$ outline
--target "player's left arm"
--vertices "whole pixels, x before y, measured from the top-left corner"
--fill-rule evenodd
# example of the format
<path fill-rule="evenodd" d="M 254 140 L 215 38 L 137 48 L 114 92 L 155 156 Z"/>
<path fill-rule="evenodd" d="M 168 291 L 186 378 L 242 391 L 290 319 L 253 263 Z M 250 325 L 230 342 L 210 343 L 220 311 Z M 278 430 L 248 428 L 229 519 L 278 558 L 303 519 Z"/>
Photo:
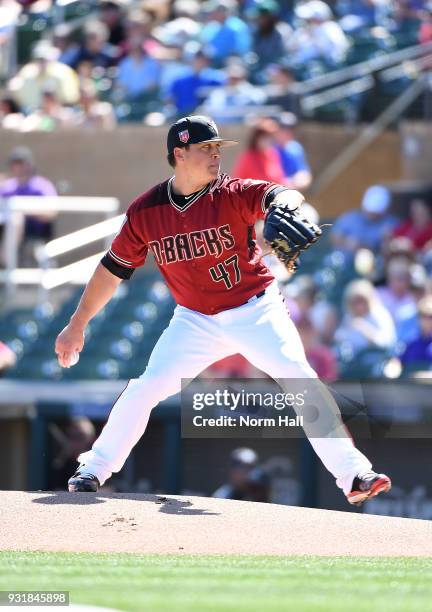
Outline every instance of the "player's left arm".
<path fill-rule="evenodd" d="M 293 209 L 299 208 L 304 201 L 304 197 L 299 191 L 280 185 L 266 181 L 255 180 L 251 179 L 233 179 L 230 186 L 231 190 L 237 195 L 237 206 L 240 214 L 245 222 L 249 224 L 254 224 L 257 220 L 265 218 L 267 212 L 272 205 L 286 205 Z"/>

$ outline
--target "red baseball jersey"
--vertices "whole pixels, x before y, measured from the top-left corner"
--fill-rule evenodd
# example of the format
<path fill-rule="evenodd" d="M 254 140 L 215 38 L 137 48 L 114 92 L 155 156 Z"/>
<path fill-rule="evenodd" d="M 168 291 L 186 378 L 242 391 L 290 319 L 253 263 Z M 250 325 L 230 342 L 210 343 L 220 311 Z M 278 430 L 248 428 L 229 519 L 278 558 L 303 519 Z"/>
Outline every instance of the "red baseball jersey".
<path fill-rule="evenodd" d="M 223 174 L 195 194 L 181 208 L 176 202 L 172 190 L 172 178 L 154 187 L 134 200 L 128 208 L 124 222 L 102 262 L 111 272 L 123 278 L 129 278 L 135 268 L 143 265 L 150 248 L 156 261 L 177 303 L 190 309 L 209 315 L 238 306 L 265 289 L 275 279 L 261 259 L 262 252 L 255 240 L 254 223 L 264 216 L 267 203 L 274 193 L 286 189 L 273 183 L 248 179 L 233 179 Z"/>

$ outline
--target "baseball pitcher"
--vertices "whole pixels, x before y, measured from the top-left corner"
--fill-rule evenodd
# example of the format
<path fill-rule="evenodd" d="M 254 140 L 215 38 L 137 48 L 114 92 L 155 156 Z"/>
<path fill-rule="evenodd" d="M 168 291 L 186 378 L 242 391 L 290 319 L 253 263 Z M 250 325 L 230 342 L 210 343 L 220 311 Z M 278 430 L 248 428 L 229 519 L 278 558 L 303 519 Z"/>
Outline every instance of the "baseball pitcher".
<path fill-rule="evenodd" d="M 105 427 L 91 449 L 79 456 L 80 467 L 68 482 L 70 492 L 95 491 L 115 472 L 120 471 L 132 449 L 144 433 L 152 410 L 159 402 L 180 391 L 182 379 L 192 379 L 214 362 L 239 352 L 255 366 L 276 380 L 305 379 L 319 383 L 316 374 L 307 362 L 301 340 L 285 306 L 273 276 L 262 260 L 262 253 L 255 240 L 254 223 L 264 218 L 264 237 L 273 251 L 288 268 L 294 271 L 299 253 L 312 245 L 320 236 L 321 230 L 305 218 L 300 208 L 304 197 L 297 191 L 266 181 L 236 179 L 220 173 L 221 148 L 238 144 L 220 137 L 215 123 L 207 117 L 191 116 L 180 119 L 169 130 L 167 139 L 168 161 L 175 171 L 173 176 L 142 194 L 128 207 L 124 223 L 87 285 L 76 311 L 56 340 L 55 350 L 61 367 L 70 367 L 75 354 L 83 349 L 85 329 L 88 323 L 110 300 L 122 280 L 130 279 L 136 268 L 143 265 L 150 249 L 177 303 L 172 319 L 153 349 L 147 368 L 139 378 L 131 380 L 114 405 Z M 368 459 L 355 447 L 349 434 L 340 420 L 340 426 L 332 427 L 320 437 L 304 428 L 314 449 L 327 469 L 331 472 L 350 503 L 360 504 L 367 499 L 390 489 L 392 481 L 385 475 L 374 472 Z M 339 408 L 323 384 L 319 393 L 324 406 L 319 417 L 334 423 Z"/>

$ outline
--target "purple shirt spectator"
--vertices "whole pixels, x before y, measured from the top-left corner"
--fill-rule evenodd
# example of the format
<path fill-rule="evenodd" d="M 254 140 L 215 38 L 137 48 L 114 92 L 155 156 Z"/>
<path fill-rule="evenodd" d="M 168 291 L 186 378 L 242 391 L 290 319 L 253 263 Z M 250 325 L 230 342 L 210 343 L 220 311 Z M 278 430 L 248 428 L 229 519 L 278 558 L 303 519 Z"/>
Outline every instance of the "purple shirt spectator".
<path fill-rule="evenodd" d="M 29 178 L 27 182 L 23 183 L 19 182 L 16 178 L 7 179 L 0 188 L 0 196 L 4 197 L 21 196 L 57 196 L 57 192 L 53 184 L 47 179 L 38 175 L 34 175 Z M 26 215 L 25 226 L 24 233 L 26 237 L 50 239 L 51 235 L 51 221 L 46 221 L 32 215 Z"/>
<path fill-rule="evenodd" d="M 432 370 L 432 295 L 426 295 L 418 302 L 418 313 L 420 325 L 420 332 L 418 336 L 409 343 L 401 357 L 401 361 L 404 367 L 407 367 L 413 370 L 417 368 L 420 370 L 425 369 Z"/>
<path fill-rule="evenodd" d="M 432 367 L 432 334 L 426 337 L 422 336 L 409 343 L 401 357 L 402 364 L 407 365 L 414 362 L 424 362 L 429 363 Z"/>

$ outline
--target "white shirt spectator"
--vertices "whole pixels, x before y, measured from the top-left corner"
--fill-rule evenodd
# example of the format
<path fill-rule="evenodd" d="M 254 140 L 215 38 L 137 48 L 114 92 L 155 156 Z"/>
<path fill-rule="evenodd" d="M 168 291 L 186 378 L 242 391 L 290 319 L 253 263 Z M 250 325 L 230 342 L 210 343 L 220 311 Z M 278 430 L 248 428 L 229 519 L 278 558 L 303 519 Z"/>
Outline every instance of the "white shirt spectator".
<path fill-rule="evenodd" d="M 289 41 L 289 47 L 296 61 L 303 63 L 313 59 L 321 59 L 336 63 L 342 61 L 349 47 L 349 41 L 339 24 L 335 21 L 328 5 L 318 0 L 311 0 L 296 9 L 296 14 L 300 19 L 305 21 L 305 25 L 294 31 L 291 41 Z"/>
<path fill-rule="evenodd" d="M 349 346 L 354 356 L 359 352 L 368 348 L 392 349 L 396 342 L 396 331 L 391 315 L 382 304 L 375 289 L 370 282 L 364 279 L 353 281 L 346 287 L 344 301 L 346 312 L 341 325 L 336 331 L 335 338 L 337 345 L 344 343 Z"/>

